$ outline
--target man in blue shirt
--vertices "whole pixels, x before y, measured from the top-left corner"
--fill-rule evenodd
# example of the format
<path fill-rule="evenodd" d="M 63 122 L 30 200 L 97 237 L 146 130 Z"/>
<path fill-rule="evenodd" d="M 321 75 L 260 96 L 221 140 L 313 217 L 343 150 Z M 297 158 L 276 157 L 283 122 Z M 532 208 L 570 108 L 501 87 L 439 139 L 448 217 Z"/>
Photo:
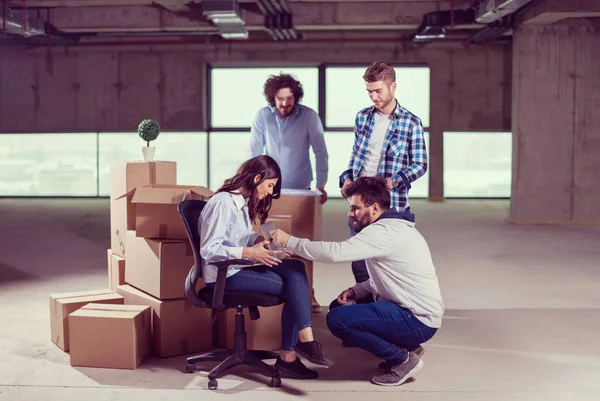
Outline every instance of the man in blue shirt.
<path fill-rule="evenodd" d="M 317 113 L 310 108 L 300 104 L 303 94 L 302 84 L 287 73 L 269 77 L 264 86 L 264 95 L 269 105 L 259 110 L 252 126 L 250 143 L 252 158 L 264 154 L 274 158 L 280 167 L 282 175 L 282 189 L 309 189 L 314 176 L 309 156 L 309 148 L 312 147 L 316 161 L 316 187 L 322 194 L 320 203 L 325 203 L 327 199 L 327 194 L 324 189 L 327 182 L 328 170 L 328 154 L 324 138 L 323 126 Z"/>
<path fill-rule="evenodd" d="M 363 76 L 369 96 L 374 105 L 361 110 L 356 117 L 354 129 L 355 137 L 353 149 L 347 170 L 340 175 L 341 194 L 346 198 L 346 189 L 353 181 L 363 176 L 380 176 L 384 178 L 391 197 L 391 205 L 405 219 L 414 223 L 416 217 L 410 212 L 408 193 L 412 182 L 424 175 L 427 169 L 427 156 L 421 120 L 405 108 L 401 106 L 395 97 L 396 83 L 396 75 L 392 66 L 384 62 L 376 62 L 369 67 Z M 360 283 L 369 280 L 369 275 L 364 261 L 354 261 L 351 266 L 356 282 Z M 349 219 L 350 236 L 356 235 L 352 220 Z"/>

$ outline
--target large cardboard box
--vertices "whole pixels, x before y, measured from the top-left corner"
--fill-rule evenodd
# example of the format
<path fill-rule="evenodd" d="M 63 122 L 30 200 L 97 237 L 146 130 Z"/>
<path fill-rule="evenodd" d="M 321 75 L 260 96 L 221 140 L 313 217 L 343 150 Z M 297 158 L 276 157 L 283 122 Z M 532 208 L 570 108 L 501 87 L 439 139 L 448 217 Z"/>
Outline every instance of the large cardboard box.
<path fill-rule="evenodd" d="M 116 291 L 117 287 L 121 285 L 125 284 L 125 258 L 118 255 L 113 254 L 111 249 L 107 249 L 108 269 L 108 277 L 109 287 L 112 291 Z"/>
<path fill-rule="evenodd" d="M 322 206 L 320 202 L 321 193 L 319 191 L 303 190 L 294 190 L 284 189 L 279 199 L 273 199 L 271 208 L 269 212 L 269 216 L 282 215 L 291 216 L 292 235 L 301 238 L 306 238 L 315 241 L 320 241 L 322 236 Z"/>
<path fill-rule="evenodd" d="M 250 319 L 248 309 L 244 309 L 245 325 L 247 340 L 247 350 L 257 350 L 272 351 L 280 349 L 281 343 L 281 316 L 283 305 L 270 307 L 259 307 L 260 319 L 254 321 Z M 234 345 L 235 315 L 237 310 L 233 309 L 228 309 L 219 314 L 216 325 L 216 334 L 215 345 L 224 348 L 233 349 Z"/>
<path fill-rule="evenodd" d="M 132 162 L 112 162 L 110 166 L 110 212 L 111 246 L 112 252 L 120 256 L 125 256 L 125 235 L 128 230 L 135 230 L 135 205 L 131 201 L 133 197 L 132 191 L 139 186 L 154 184 L 176 185 L 176 162 L 159 161 L 153 162 L 134 161 Z"/>
<path fill-rule="evenodd" d="M 78 309 L 89 303 L 124 304 L 124 297 L 107 289 L 86 291 L 68 293 L 52 294 L 49 299 L 50 305 L 50 317 L 51 339 L 59 348 L 66 352 L 70 350 L 69 325 L 69 316 Z"/>
<path fill-rule="evenodd" d="M 161 300 L 185 298 L 185 279 L 194 264 L 193 252 L 188 240 L 173 240 L 151 239 L 137 237 L 134 231 L 127 231 L 128 253 L 125 274 L 125 282 Z"/>
<path fill-rule="evenodd" d="M 135 369 L 148 357 L 151 344 L 151 310 L 149 306 L 127 305 L 108 305 L 91 303 L 81 308 L 72 314 L 70 318 L 70 331 L 71 345 L 70 362 L 72 366 L 78 366 L 108 368 Z"/>
<path fill-rule="evenodd" d="M 126 305 L 143 305 L 150 306 L 152 310 L 152 321 L 153 353 L 160 357 L 169 357 L 205 351 L 213 349 L 212 310 L 205 308 L 195 307 L 186 299 L 169 300 L 163 301 L 155 298 L 129 285 L 118 286 L 117 292 L 124 297 Z"/>
<path fill-rule="evenodd" d="M 306 238 L 312 241 L 322 241 L 322 205 L 320 202 L 321 193 L 319 191 L 305 190 L 297 190 L 283 189 L 279 199 L 274 199 L 269 214 L 270 216 L 281 215 L 287 215 L 291 216 L 291 229 L 288 233 L 299 238 Z M 297 257 L 305 263 L 311 293 L 313 288 L 313 262 Z M 318 305 L 315 298 L 313 302 Z"/>
<path fill-rule="evenodd" d="M 182 220 L 177 210 L 177 205 L 184 200 L 191 199 L 206 200 L 213 195 L 213 192 L 207 188 L 199 186 L 167 185 L 148 185 L 139 187 L 133 191 L 132 204 L 135 204 L 135 228 L 136 236 L 146 238 L 177 239 L 188 239 L 187 234 Z"/>

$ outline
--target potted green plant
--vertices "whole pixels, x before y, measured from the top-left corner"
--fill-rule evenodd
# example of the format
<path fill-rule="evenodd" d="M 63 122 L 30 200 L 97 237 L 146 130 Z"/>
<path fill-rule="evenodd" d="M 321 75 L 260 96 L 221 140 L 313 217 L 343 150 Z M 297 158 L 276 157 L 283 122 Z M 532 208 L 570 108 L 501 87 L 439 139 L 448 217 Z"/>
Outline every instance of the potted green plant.
<path fill-rule="evenodd" d="M 138 129 L 138 133 L 139 137 L 146 141 L 147 146 L 143 147 L 142 150 L 145 161 L 154 161 L 155 146 L 150 146 L 150 141 L 154 140 L 158 137 L 160 133 L 160 129 L 159 124 L 155 121 L 151 119 L 145 119 L 139 124 Z"/>

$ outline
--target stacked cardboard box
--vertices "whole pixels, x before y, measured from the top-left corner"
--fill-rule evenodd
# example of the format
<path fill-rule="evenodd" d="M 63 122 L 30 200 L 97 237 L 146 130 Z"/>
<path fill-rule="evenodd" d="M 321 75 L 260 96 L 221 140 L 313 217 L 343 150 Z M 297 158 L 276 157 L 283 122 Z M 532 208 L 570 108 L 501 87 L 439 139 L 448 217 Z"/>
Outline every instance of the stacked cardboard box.
<path fill-rule="evenodd" d="M 124 162 L 111 164 L 111 231 L 110 280 L 113 287 L 124 299 L 125 305 L 144 305 L 151 309 L 152 354 L 161 357 L 169 357 L 212 349 L 211 310 L 193 307 L 185 297 L 184 281 L 194 263 L 193 255 L 183 223 L 177 211 L 177 206 L 183 199 L 206 199 L 213 194 L 210 190 L 197 186 L 176 185 L 176 164 L 171 162 Z"/>
<path fill-rule="evenodd" d="M 184 199 L 207 199 L 213 193 L 204 187 L 176 185 L 176 164 L 172 162 L 117 162 L 111 164 L 110 207 L 111 247 L 107 252 L 109 290 L 50 295 L 51 338 L 63 351 L 70 351 L 71 365 L 76 366 L 135 369 L 152 353 L 160 357 L 167 357 L 212 349 L 211 310 L 191 307 L 184 294 L 184 279 L 194 263 L 193 256 L 183 224 L 177 211 L 177 204 Z"/>

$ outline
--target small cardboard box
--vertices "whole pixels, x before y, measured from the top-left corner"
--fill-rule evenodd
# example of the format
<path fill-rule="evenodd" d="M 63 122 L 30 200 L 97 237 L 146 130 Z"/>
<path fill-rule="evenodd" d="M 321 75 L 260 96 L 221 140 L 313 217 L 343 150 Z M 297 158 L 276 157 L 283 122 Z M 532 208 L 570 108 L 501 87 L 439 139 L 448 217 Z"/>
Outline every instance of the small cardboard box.
<path fill-rule="evenodd" d="M 135 228 L 136 236 L 146 238 L 175 239 L 187 239 L 187 233 L 180 215 L 177 210 L 177 205 L 184 200 L 191 199 L 206 200 L 212 196 L 213 192 L 207 188 L 199 186 L 167 185 L 148 185 L 139 187 L 133 191 L 132 204 L 134 204 L 136 213 L 135 224 Z"/>
<path fill-rule="evenodd" d="M 125 284 L 125 259 L 118 255 L 113 254 L 111 249 L 107 249 L 108 269 L 108 277 L 109 287 L 112 291 L 116 291 L 117 287 L 121 285 Z"/>
<path fill-rule="evenodd" d="M 91 303 L 81 308 L 72 314 L 70 318 L 70 331 L 71 345 L 70 362 L 72 366 L 78 366 L 108 368 L 135 369 L 148 357 L 151 343 L 151 310 L 149 306 L 127 305 L 111 305 Z"/>
<path fill-rule="evenodd" d="M 69 329 L 69 315 L 85 305 L 92 302 L 96 303 L 117 304 L 124 304 L 124 298 L 108 289 L 99 290 L 54 294 L 50 295 L 50 317 L 51 339 L 56 345 L 64 351 L 68 352 L 70 348 Z"/>
<path fill-rule="evenodd" d="M 283 305 L 269 307 L 258 307 L 260 315 L 260 319 L 256 320 L 251 320 L 247 308 L 244 309 L 245 328 L 247 337 L 247 350 L 259 350 L 270 351 L 279 350 L 281 346 L 281 316 Z M 219 314 L 216 325 L 216 332 L 215 345 L 224 348 L 233 349 L 234 345 L 235 317 L 236 309 L 227 309 Z"/>
<path fill-rule="evenodd" d="M 188 240 L 173 240 L 151 239 L 136 237 L 135 231 L 127 231 L 128 246 L 127 267 L 125 271 L 125 282 L 161 300 L 185 298 L 185 279 L 194 264 L 193 252 Z"/>
<path fill-rule="evenodd" d="M 112 252 L 120 256 L 125 256 L 125 238 L 126 230 L 135 230 L 135 205 L 131 202 L 133 195 L 132 191 L 139 186 L 154 184 L 176 185 L 176 162 L 159 161 L 153 162 L 134 161 L 132 162 L 112 162 L 110 166 L 110 212 L 111 246 Z"/>
<path fill-rule="evenodd" d="M 186 299 L 168 300 L 162 301 L 128 285 L 118 286 L 117 292 L 124 297 L 126 305 L 146 305 L 152 308 L 152 320 L 153 354 L 163 358 L 199 352 L 207 351 L 213 348 L 212 318 L 212 309 L 195 307 Z"/>

